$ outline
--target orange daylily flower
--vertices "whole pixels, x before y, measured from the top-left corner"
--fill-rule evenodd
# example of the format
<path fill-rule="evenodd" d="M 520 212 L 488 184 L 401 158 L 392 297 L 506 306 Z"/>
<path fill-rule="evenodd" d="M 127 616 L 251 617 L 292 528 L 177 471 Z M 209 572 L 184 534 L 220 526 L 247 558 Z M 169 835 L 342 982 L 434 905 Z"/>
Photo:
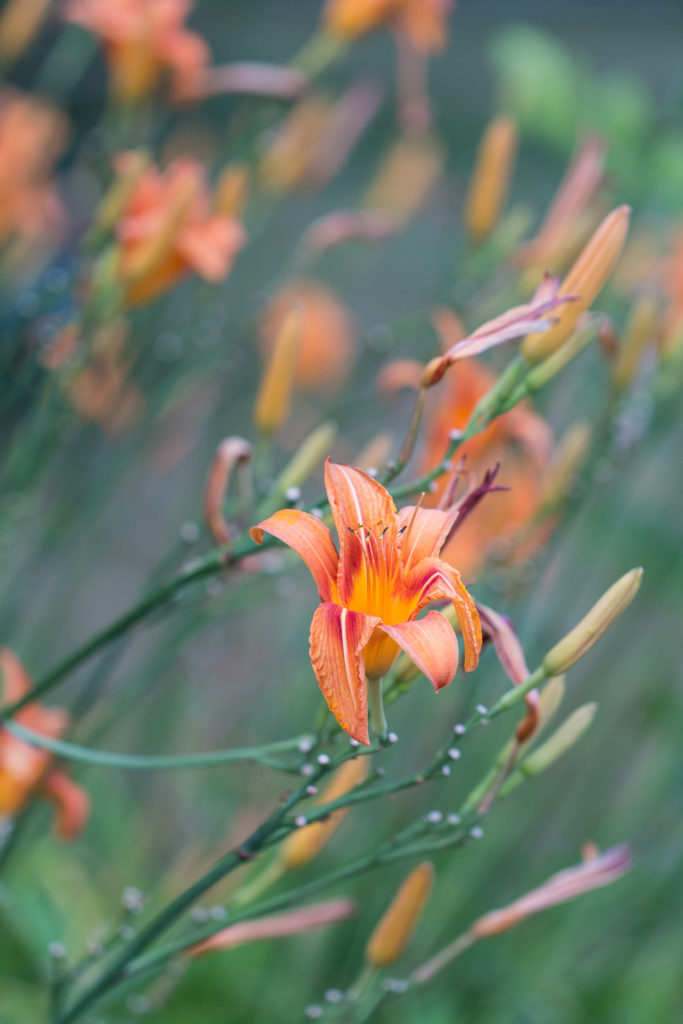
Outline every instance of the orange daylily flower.
<path fill-rule="evenodd" d="M 111 89 L 116 98 L 125 103 L 136 102 L 153 92 L 165 74 L 170 76 L 174 95 L 180 98 L 192 93 L 209 62 L 210 51 L 201 36 L 185 27 L 184 23 L 193 5 L 190 0 L 69 0 L 64 11 L 65 20 L 79 24 L 102 41 L 111 76 Z"/>
<path fill-rule="evenodd" d="M 82 830 L 89 816 L 90 802 L 86 791 L 72 781 L 64 771 L 54 767 L 54 756 L 49 751 L 35 747 L 4 729 L 0 729 L 0 816 L 15 817 L 36 793 L 40 792 L 52 800 L 56 808 L 56 832 L 64 840 L 75 838 Z M 44 707 L 37 703 L 30 703 L 16 713 L 14 720 L 20 725 L 54 739 L 62 735 L 68 723 L 67 713 L 61 709 Z M 31 681 L 17 657 L 8 648 L 0 648 L 0 674 L 3 686 L 1 704 L 13 704 L 31 690 Z"/>
<path fill-rule="evenodd" d="M 308 392 L 330 392 L 338 389 L 348 377 L 356 348 L 356 329 L 351 315 L 333 290 L 321 282 L 302 279 L 288 284 L 275 294 L 268 304 L 259 326 L 260 336 L 264 353 L 271 351 L 287 316 L 295 309 L 299 314 L 299 336 L 295 372 L 295 385 L 300 390 Z"/>
<path fill-rule="evenodd" d="M 126 302 L 133 305 L 148 301 L 170 288 L 192 270 L 209 282 L 219 282 L 229 273 L 237 253 L 245 243 L 246 235 L 242 225 L 232 217 L 212 213 L 210 196 L 202 163 L 190 158 L 176 158 L 163 172 L 151 165 L 140 173 L 128 198 L 116 232 L 119 252 L 118 273 L 124 285 Z M 119 173 L 125 175 L 130 160 L 136 154 L 122 153 L 117 159 L 116 166 Z"/>
<path fill-rule="evenodd" d="M 454 521 L 454 512 L 410 506 L 397 511 L 391 496 L 381 484 L 356 468 L 327 461 L 324 481 L 339 541 L 339 554 L 327 527 L 312 514 L 292 509 L 281 510 L 251 529 L 251 535 L 259 544 L 266 532 L 278 538 L 302 556 L 313 576 L 322 602 L 313 616 L 310 639 L 310 654 L 315 675 L 326 701 L 342 728 L 360 743 L 369 744 L 366 678 L 378 679 L 387 673 L 402 648 L 438 690 L 451 682 L 458 664 L 458 643 L 450 622 L 433 610 L 420 620 L 416 615 L 434 600 L 452 600 L 464 638 L 466 672 L 477 666 L 482 640 L 478 612 L 457 571 L 438 556 Z"/>
<path fill-rule="evenodd" d="M 58 237 L 64 223 L 64 211 L 52 179 L 54 165 L 66 141 L 66 119 L 54 108 L 42 100 L 21 94 L 18 90 L 7 86 L 0 88 L 0 151 L 3 157 L 0 163 L 0 242 L 19 236 L 32 242 Z"/>
<path fill-rule="evenodd" d="M 328 0 L 324 12 L 325 27 L 334 34 L 344 39 L 353 39 L 388 24 L 400 35 L 406 38 L 416 49 L 426 52 L 443 49 L 447 38 L 447 16 L 453 6 L 453 0 Z"/>
<path fill-rule="evenodd" d="M 463 445 L 458 454 L 465 456 L 464 469 L 476 478 L 499 461 L 502 465 L 499 482 L 510 489 L 487 497 L 472 515 L 461 524 L 446 545 L 441 557 L 458 568 L 467 579 L 475 576 L 482 565 L 493 542 L 500 539 L 512 540 L 540 509 L 543 497 L 543 475 L 549 464 L 553 446 L 551 427 L 526 403 L 522 403 L 497 419 Z M 463 431 L 478 401 L 494 384 L 496 378 L 483 363 L 471 358 L 459 362 L 438 386 L 441 392 L 432 391 L 426 409 L 425 438 L 420 458 L 420 471 L 426 471 L 444 457 L 452 430 Z M 440 311 L 435 318 L 435 325 L 442 335 L 444 348 L 453 343 L 455 326 L 448 311 Z M 435 493 L 427 496 L 426 504 L 439 505 L 447 485 L 442 477 Z M 518 554 L 527 556 L 543 538 L 537 531 Z"/>

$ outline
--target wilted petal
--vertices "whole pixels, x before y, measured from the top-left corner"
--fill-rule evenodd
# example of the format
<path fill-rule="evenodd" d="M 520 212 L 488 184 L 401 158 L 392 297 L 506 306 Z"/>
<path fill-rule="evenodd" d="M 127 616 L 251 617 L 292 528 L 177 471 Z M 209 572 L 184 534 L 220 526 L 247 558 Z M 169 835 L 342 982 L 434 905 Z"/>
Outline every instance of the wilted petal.
<path fill-rule="evenodd" d="M 226 950 L 248 942 L 283 937 L 323 927 L 347 918 L 355 913 L 356 905 L 351 900 L 337 899 L 296 909 L 285 913 L 237 923 L 226 928 L 207 939 L 191 947 L 188 951 L 191 956 L 196 956 L 216 950 Z"/>
<path fill-rule="evenodd" d="M 514 685 L 521 685 L 530 675 L 522 647 L 515 631 L 508 619 L 494 610 L 482 604 L 476 604 L 483 630 L 491 638 L 500 664 Z M 528 740 L 538 729 L 540 720 L 539 703 L 539 691 L 534 689 L 526 695 L 527 714 L 516 730 L 517 739 L 521 742 Z"/>
<path fill-rule="evenodd" d="M 316 609 L 312 621 L 310 639 L 310 653 L 312 665 L 321 690 L 332 712 L 342 728 L 361 744 L 369 745 L 368 718 L 364 650 L 380 618 L 351 611 L 331 603 L 323 603 Z"/>
<path fill-rule="evenodd" d="M 224 545 L 230 541 L 231 533 L 223 514 L 222 507 L 232 471 L 236 464 L 246 462 L 251 458 L 252 450 L 251 445 L 241 437 L 227 437 L 219 444 L 209 470 L 204 492 L 204 515 L 212 535 L 219 544 Z"/>
<path fill-rule="evenodd" d="M 264 532 L 274 536 L 290 547 L 304 560 L 316 583 L 322 601 L 330 601 L 335 597 L 338 556 L 329 530 L 322 522 L 312 515 L 301 510 L 285 509 L 279 511 L 249 530 L 253 540 L 261 544 Z"/>
<path fill-rule="evenodd" d="M 456 673 L 458 661 L 458 642 L 452 626 L 438 611 L 431 611 L 423 618 L 391 626 L 383 624 L 378 627 L 385 632 L 397 643 L 437 690 L 449 684 Z"/>

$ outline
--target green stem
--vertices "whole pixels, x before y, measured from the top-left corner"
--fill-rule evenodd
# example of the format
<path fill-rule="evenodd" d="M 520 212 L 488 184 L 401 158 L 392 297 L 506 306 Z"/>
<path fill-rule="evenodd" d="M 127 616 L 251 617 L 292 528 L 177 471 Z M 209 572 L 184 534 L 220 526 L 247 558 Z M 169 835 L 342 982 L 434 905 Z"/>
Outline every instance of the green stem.
<path fill-rule="evenodd" d="M 367 678 L 368 708 L 370 723 L 376 736 L 379 740 L 383 740 L 387 737 L 388 731 L 388 727 L 383 705 L 382 692 L 382 682 L 381 678 Z"/>
<path fill-rule="evenodd" d="M 5 728 L 33 746 L 51 751 L 62 758 L 101 767 L 109 767 L 133 770 L 186 770 L 242 761 L 255 761 L 271 765 L 279 763 L 269 758 L 269 754 L 296 749 L 301 741 L 311 737 L 304 736 L 260 746 L 211 751 L 201 754 L 177 755 L 139 755 L 116 753 L 89 749 L 69 742 L 53 739 L 28 728 L 14 721 L 8 721 Z"/>

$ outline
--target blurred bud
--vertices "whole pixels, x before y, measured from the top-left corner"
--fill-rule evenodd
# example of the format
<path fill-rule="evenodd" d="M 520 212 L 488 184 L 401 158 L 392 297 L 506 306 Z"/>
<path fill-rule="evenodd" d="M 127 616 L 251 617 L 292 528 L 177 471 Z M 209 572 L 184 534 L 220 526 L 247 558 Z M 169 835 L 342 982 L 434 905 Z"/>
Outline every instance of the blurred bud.
<path fill-rule="evenodd" d="M 536 266 L 555 271 L 560 269 L 564 252 L 572 246 L 577 224 L 603 180 L 605 156 L 604 143 L 595 135 L 590 135 L 584 141 L 569 167 L 560 185 L 535 238 L 521 247 L 514 256 L 515 263 L 521 266 Z"/>
<path fill-rule="evenodd" d="M 268 304 L 259 325 L 259 331 L 262 350 L 267 354 L 271 352 L 288 316 L 295 309 L 299 318 L 299 336 L 294 365 L 294 385 L 298 391 L 332 393 L 342 386 L 349 375 L 356 350 L 356 327 L 351 314 L 332 289 L 318 281 L 302 279 L 289 284 L 276 293 Z"/>
<path fill-rule="evenodd" d="M 559 297 L 576 296 L 575 301 L 566 303 L 557 310 L 557 323 L 542 334 L 530 333 L 522 343 L 522 353 L 529 363 L 540 362 L 558 349 L 575 327 L 582 313 L 587 311 L 612 273 L 625 243 L 631 211 L 629 206 L 621 205 L 611 212 L 603 221 L 591 238 L 561 284 L 559 291 Z"/>
<path fill-rule="evenodd" d="M 540 504 L 543 513 L 555 508 L 567 497 L 578 472 L 586 457 L 590 445 L 591 435 L 590 425 L 584 421 L 579 421 L 571 426 L 559 441 L 551 462 L 545 471 L 542 481 Z"/>
<path fill-rule="evenodd" d="M 365 195 L 364 208 L 388 214 L 398 226 L 409 222 L 424 205 L 442 173 L 443 161 L 442 148 L 433 137 L 422 135 L 418 138 L 404 137 L 397 140 L 382 163 L 376 176 Z"/>
<path fill-rule="evenodd" d="M 487 938 L 504 932 L 514 927 L 526 918 L 545 909 L 574 899 L 584 893 L 611 883 L 627 872 L 632 864 L 628 847 L 618 846 L 551 877 L 546 883 L 502 909 L 493 911 L 480 918 L 470 927 L 469 934 L 476 939 Z"/>
<path fill-rule="evenodd" d="M 57 370 L 69 363 L 78 351 L 81 334 L 78 323 L 71 323 L 64 326 L 41 353 L 41 362 L 43 366 L 51 370 Z"/>
<path fill-rule="evenodd" d="M 55 831 L 58 837 L 65 841 L 70 841 L 78 837 L 83 831 L 90 815 L 91 805 L 90 797 L 85 789 L 73 781 L 66 773 L 59 769 L 53 769 L 47 776 L 43 784 L 43 793 L 53 802 L 55 809 Z"/>
<path fill-rule="evenodd" d="M 600 326 L 598 332 L 598 339 L 601 350 L 606 357 L 611 358 L 616 356 L 620 343 L 620 336 L 615 324 L 611 317 L 603 314 L 601 318 Z"/>
<path fill-rule="evenodd" d="M 279 476 L 274 489 L 279 493 L 283 493 L 292 487 L 300 487 L 308 478 L 330 452 L 337 435 L 337 426 L 330 422 L 323 422 L 310 433 L 299 446 L 295 454 Z"/>
<path fill-rule="evenodd" d="M 254 412 L 254 420 L 257 427 L 263 434 L 271 434 L 282 426 L 289 414 L 298 350 L 301 334 L 301 311 L 295 308 L 288 312 L 278 332 L 257 394 Z"/>
<path fill-rule="evenodd" d="M 554 377 L 559 373 L 590 344 L 596 335 L 601 318 L 595 315 L 585 314 L 576 327 L 564 342 L 546 358 L 533 367 L 527 375 L 526 382 L 528 390 L 532 392 L 540 390 Z"/>
<path fill-rule="evenodd" d="M 626 329 L 618 349 L 612 370 L 612 379 L 616 388 L 623 389 L 632 382 L 638 370 L 643 353 L 647 346 L 657 341 L 660 330 L 660 313 L 658 304 L 652 295 L 644 295 L 637 299 L 631 311 Z"/>
<path fill-rule="evenodd" d="M 351 40 L 367 33 L 378 27 L 389 18 L 396 6 L 396 0 L 327 0 L 323 13 L 323 22 L 326 29 L 342 38 Z"/>
<path fill-rule="evenodd" d="M 510 117 L 500 116 L 489 122 L 478 149 L 475 165 L 465 203 L 464 218 L 467 234 L 474 241 L 481 242 L 488 236 L 497 224 L 503 208 L 508 189 L 516 152 L 518 135 L 516 123 Z"/>
<path fill-rule="evenodd" d="M 351 240 L 373 243 L 383 241 L 396 233 L 397 225 L 391 214 L 370 210 L 338 210 L 319 218 L 312 223 L 304 235 L 303 244 L 315 254 L 321 254 L 332 248 Z"/>
<path fill-rule="evenodd" d="M 402 358 L 393 360 L 383 366 L 376 377 L 376 390 L 382 398 L 389 398 L 398 391 L 406 388 L 419 390 L 424 370 L 422 364 L 415 360 Z"/>
<path fill-rule="evenodd" d="M 297 829 L 286 838 L 282 845 L 280 855 L 282 866 L 287 870 L 294 870 L 302 867 L 317 856 L 335 833 L 347 812 L 347 807 L 331 812 L 325 821 L 317 821 Z M 366 779 L 367 773 L 367 758 L 359 757 L 345 762 L 336 770 L 327 786 L 316 801 L 316 806 L 321 806 L 332 802 L 344 796 Z"/>
<path fill-rule="evenodd" d="M 279 129 L 262 157 L 258 169 L 259 180 L 263 188 L 272 193 L 283 193 L 299 187 L 305 182 L 312 155 L 315 151 L 332 110 L 332 103 L 328 97 L 311 93 L 299 101 Z"/>
<path fill-rule="evenodd" d="M 103 197 L 95 213 L 91 231 L 93 235 L 104 234 L 112 230 L 122 215 L 130 198 L 133 194 L 142 175 L 151 164 L 149 156 L 144 151 L 125 151 L 115 155 L 113 162 L 116 178 Z"/>
<path fill-rule="evenodd" d="M 629 605 L 639 589 L 643 573 L 643 568 L 633 568 L 610 587 L 577 626 L 558 643 L 543 659 L 543 668 L 547 675 L 559 675 L 565 672 L 588 651 Z"/>
<path fill-rule="evenodd" d="M 366 471 L 373 468 L 377 469 L 387 463 L 394 445 L 394 440 L 391 434 L 387 432 L 382 432 L 371 438 L 357 454 L 353 462 L 355 466 Z"/>
<path fill-rule="evenodd" d="M 366 946 L 365 957 L 368 964 L 375 968 L 383 968 L 395 962 L 403 953 L 415 929 L 429 897 L 433 885 L 434 873 L 433 865 L 429 862 L 423 862 L 411 871 L 402 884 L 388 909 L 375 928 Z"/>
<path fill-rule="evenodd" d="M 50 6 L 50 0 L 9 0 L 0 15 L 0 63 L 9 64 L 19 59 L 29 47 L 42 26 Z"/>
<path fill-rule="evenodd" d="M 249 189 L 249 175 L 248 168 L 243 164 L 235 163 L 227 166 L 221 173 L 216 184 L 214 205 L 217 213 L 223 215 L 240 219 L 243 213 L 247 202 Z"/>
<path fill-rule="evenodd" d="M 252 61 L 240 61 L 203 68 L 200 74 L 191 75 L 176 93 L 176 98 L 186 102 L 196 102 L 210 97 L 235 93 L 258 96 L 273 97 L 280 99 L 295 99 L 303 92 L 309 82 L 306 77 L 299 69 Z"/>
<path fill-rule="evenodd" d="M 588 703 L 575 710 L 546 741 L 529 755 L 520 767 L 520 773 L 525 777 L 535 776 L 541 773 L 562 756 L 577 742 L 592 723 L 598 708 L 597 703 Z"/>
<path fill-rule="evenodd" d="M 338 899 L 311 905 L 283 913 L 241 922 L 229 926 L 187 950 L 188 955 L 195 957 L 209 952 L 230 949 L 249 942 L 278 938 L 310 931 L 336 923 L 353 915 L 356 910 L 356 903 L 347 899 Z"/>
<path fill-rule="evenodd" d="M 252 447 L 247 441 L 239 437 L 228 437 L 219 444 L 209 470 L 205 486 L 203 506 L 205 519 L 212 535 L 218 544 L 224 545 L 230 542 L 231 532 L 223 514 L 223 504 L 233 470 L 237 466 L 243 466 L 251 459 Z"/>

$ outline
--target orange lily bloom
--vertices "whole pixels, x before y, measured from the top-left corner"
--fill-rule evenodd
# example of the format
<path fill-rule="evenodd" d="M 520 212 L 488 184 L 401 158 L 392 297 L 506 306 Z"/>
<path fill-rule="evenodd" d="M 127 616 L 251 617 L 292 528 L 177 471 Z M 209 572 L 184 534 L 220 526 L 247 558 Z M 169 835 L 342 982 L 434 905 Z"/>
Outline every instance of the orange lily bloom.
<path fill-rule="evenodd" d="M 23 94 L 11 87 L 3 87 L 0 91 L 0 151 L 3 157 L 0 167 L 0 241 L 5 241 L 17 236 L 33 241 L 58 236 L 63 226 L 64 210 L 52 180 L 53 167 L 63 147 L 66 137 L 66 120 L 58 111 L 43 101 Z"/>
<path fill-rule="evenodd" d="M 185 27 L 184 22 L 192 6 L 191 0 L 105 0 L 70 0 L 64 11 L 65 20 L 78 24 L 101 40 L 110 71 L 112 92 L 117 99 L 125 103 L 137 102 L 155 90 L 164 74 L 170 75 L 174 95 L 181 97 L 190 92 L 201 78 L 210 58 L 209 48 L 201 36 Z"/>
<path fill-rule="evenodd" d="M 360 743 L 369 745 L 367 679 L 378 679 L 387 673 L 402 648 L 438 690 L 451 682 L 458 664 L 458 643 L 451 624 L 435 610 L 418 620 L 417 614 L 434 600 L 452 600 L 464 638 L 466 672 L 477 666 L 482 640 L 478 612 L 457 571 L 438 556 L 454 521 L 454 512 L 410 506 L 397 512 L 392 497 L 380 483 L 356 468 L 327 461 L 324 481 L 339 541 L 339 554 L 327 527 L 312 514 L 292 509 L 281 510 L 251 529 L 251 535 L 259 544 L 266 532 L 278 538 L 302 556 L 313 576 L 322 602 L 314 614 L 310 637 L 311 662 L 322 693 L 342 728 Z"/>
<path fill-rule="evenodd" d="M 210 196 L 202 164 L 192 158 L 177 158 L 163 171 L 149 166 L 140 173 L 128 198 L 116 231 L 119 251 L 118 272 L 125 288 L 127 304 L 134 305 L 148 301 L 170 288 L 191 270 L 208 281 L 217 283 L 228 275 L 237 253 L 245 243 L 246 235 L 242 225 L 232 217 L 212 213 Z M 117 158 L 117 170 L 124 175 L 132 154 L 124 153 Z"/>
<path fill-rule="evenodd" d="M 86 791 L 75 783 L 61 769 L 53 767 L 54 755 L 46 750 L 35 747 L 4 729 L 0 729 L 0 816 L 14 817 L 38 791 L 54 801 L 56 808 L 56 830 L 60 838 L 67 840 L 76 837 L 82 830 L 89 816 L 90 802 Z M 48 737 L 56 739 L 62 735 L 68 723 L 67 713 L 61 709 L 46 708 L 37 703 L 30 703 L 20 710 L 14 718 L 17 723 Z M 3 682 L 3 704 L 12 704 L 21 699 L 31 688 L 31 682 L 24 668 L 14 654 L 8 648 L 0 648 L 0 671 Z"/>
<path fill-rule="evenodd" d="M 553 436 L 550 426 L 526 403 L 520 403 L 465 443 L 458 453 L 465 456 L 464 468 L 470 475 L 479 476 L 499 461 L 502 467 L 498 483 L 510 489 L 486 497 L 474 514 L 465 519 L 445 546 L 441 557 L 458 568 L 465 578 L 472 578 L 479 571 L 490 547 L 497 539 L 511 540 L 530 522 L 540 509 L 543 498 L 543 476 L 548 467 L 553 448 Z M 496 378 L 482 362 L 470 357 L 458 363 L 438 385 L 439 391 L 432 391 L 426 409 L 425 438 L 420 457 L 419 471 L 427 471 L 445 456 L 452 430 L 462 431 L 479 401 L 494 384 Z M 436 314 L 434 324 L 441 335 L 444 349 L 459 341 L 460 326 L 454 314 L 444 310 Z M 528 555 L 542 539 L 541 532 L 535 532 L 526 545 L 516 553 L 520 556 Z M 435 493 L 427 496 L 427 504 L 438 504 L 443 498 L 446 485 L 442 477 Z M 403 379 L 403 383 L 417 383 L 418 375 L 415 371 L 413 381 Z"/>
<path fill-rule="evenodd" d="M 301 279 L 286 285 L 272 297 L 265 310 L 259 326 L 261 345 L 264 354 L 270 353 L 286 318 L 292 310 L 298 310 L 300 317 L 300 335 L 297 352 L 295 375 L 295 385 L 299 390 L 307 392 L 329 392 L 337 390 L 348 377 L 356 350 L 356 328 L 350 313 L 330 287 L 315 280 Z"/>

